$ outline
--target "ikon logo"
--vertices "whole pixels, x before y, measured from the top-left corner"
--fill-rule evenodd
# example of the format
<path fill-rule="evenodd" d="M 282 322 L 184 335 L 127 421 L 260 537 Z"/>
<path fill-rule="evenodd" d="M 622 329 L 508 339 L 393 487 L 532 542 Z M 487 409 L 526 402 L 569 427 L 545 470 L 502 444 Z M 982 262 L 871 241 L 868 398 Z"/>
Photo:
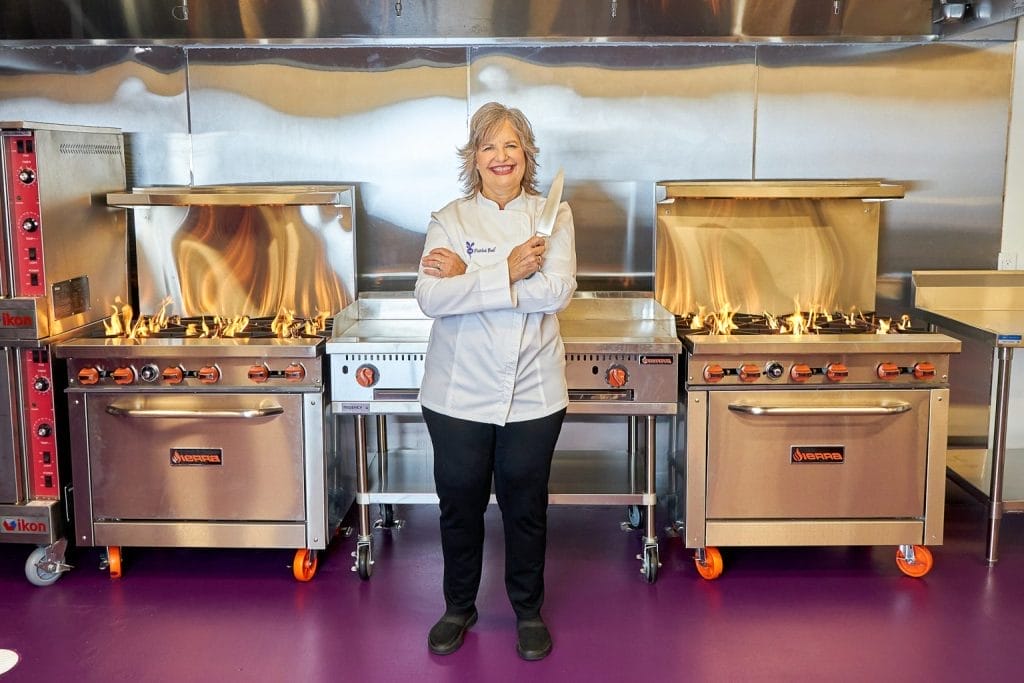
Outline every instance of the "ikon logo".
<path fill-rule="evenodd" d="M 5 327 L 31 327 L 33 324 L 33 320 L 31 316 L 26 316 L 12 315 L 7 312 L 3 312 L 0 324 Z"/>
<path fill-rule="evenodd" d="M 28 520 L 24 518 L 4 518 L 0 524 L 0 528 L 5 533 L 44 533 L 48 531 L 48 527 L 45 522 Z"/>

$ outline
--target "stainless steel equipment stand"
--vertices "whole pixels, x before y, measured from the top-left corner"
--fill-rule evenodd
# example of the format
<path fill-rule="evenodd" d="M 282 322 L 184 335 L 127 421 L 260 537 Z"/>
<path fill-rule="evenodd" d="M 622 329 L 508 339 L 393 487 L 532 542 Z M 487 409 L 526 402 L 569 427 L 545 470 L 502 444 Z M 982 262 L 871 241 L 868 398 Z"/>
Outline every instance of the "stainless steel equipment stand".
<path fill-rule="evenodd" d="M 1006 453 L 1006 439 L 1010 378 L 1013 354 L 1013 347 L 1000 346 L 998 350 L 997 383 L 995 403 L 996 403 L 994 429 L 993 462 L 991 475 L 988 532 L 986 546 L 986 562 L 992 567 L 998 560 L 998 544 L 999 530 L 1004 509 L 1003 492 L 1003 483 Z"/>
<path fill-rule="evenodd" d="M 371 479 L 371 468 L 368 443 L 367 414 L 355 414 L 356 504 L 358 512 L 358 534 L 352 569 L 364 580 L 369 579 L 373 571 L 373 530 L 401 528 L 404 521 L 394 517 L 395 502 L 437 504 L 438 500 L 428 468 L 423 468 L 417 473 L 401 472 L 397 482 L 389 482 L 389 454 L 387 442 L 387 415 L 377 413 L 375 423 L 377 445 L 375 477 Z M 643 527 L 642 552 L 636 556 L 641 562 L 641 572 L 647 583 L 654 583 L 661 565 L 656 527 L 657 483 L 656 451 L 656 415 L 645 415 L 643 419 L 644 441 L 642 449 L 638 446 L 639 416 L 629 416 L 628 479 L 630 493 L 580 493 L 559 491 L 557 474 L 552 474 L 553 489 L 549 496 L 549 504 L 627 504 L 627 521 L 621 524 L 624 531 Z M 371 522 L 370 507 L 374 504 L 381 504 L 381 518 Z M 603 479 L 606 472 L 590 471 L 587 479 Z M 560 452 L 556 452 L 552 471 L 557 472 Z M 591 461 L 594 469 L 606 468 L 606 463 Z M 428 463 L 426 453 L 412 456 Z M 642 456 L 643 471 L 640 475 L 638 456 Z M 638 480 L 642 477 L 643 485 L 639 492 Z M 573 458 L 576 452 L 563 452 Z"/>

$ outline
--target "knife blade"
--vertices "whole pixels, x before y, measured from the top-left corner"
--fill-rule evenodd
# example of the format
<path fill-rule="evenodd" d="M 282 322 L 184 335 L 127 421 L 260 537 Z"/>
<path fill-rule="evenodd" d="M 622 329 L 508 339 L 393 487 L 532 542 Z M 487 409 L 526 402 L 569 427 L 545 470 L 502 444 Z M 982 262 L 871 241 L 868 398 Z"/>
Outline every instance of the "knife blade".
<path fill-rule="evenodd" d="M 536 233 L 538 235 L 546 237 L 550 236 L 553 230 L 555 220 L 560 203 L 564 180 L 564 173 L 560 167 L 553 181 L 547 197 L 537 226 Z"/>

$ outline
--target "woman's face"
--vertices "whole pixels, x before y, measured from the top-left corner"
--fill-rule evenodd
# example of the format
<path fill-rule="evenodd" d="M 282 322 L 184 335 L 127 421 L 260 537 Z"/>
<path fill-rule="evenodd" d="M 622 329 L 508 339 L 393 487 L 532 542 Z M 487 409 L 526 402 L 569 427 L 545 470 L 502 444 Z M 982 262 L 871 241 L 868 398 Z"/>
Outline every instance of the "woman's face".
<path fill-rule="evenodd" d="M 476 167 L 481 176 L 483 196 L 493 200 L 509 200 L 519 195 L 526 168 L 526 156 L 519 139 L 510 122 L 506 120 L 494 131 L 483 139 L 477 149 L 475 157 Z"/>

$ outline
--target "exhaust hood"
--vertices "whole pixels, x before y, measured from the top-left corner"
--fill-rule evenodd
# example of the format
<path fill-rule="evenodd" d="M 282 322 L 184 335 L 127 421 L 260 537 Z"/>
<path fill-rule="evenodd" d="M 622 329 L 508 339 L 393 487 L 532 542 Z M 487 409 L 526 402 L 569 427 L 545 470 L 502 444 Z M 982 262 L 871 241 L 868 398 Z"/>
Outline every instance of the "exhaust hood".
<path fill-rule="evenodd" d="M 177 43 L 241 42 L 361 42 L 468 43 L 500 40 L 648 42 L 652 41 L 801 42 L 842 41 L 913 41 L 932 40 L 1013 18 L 1024 12 L 1021 0 L 985 0 L 981 2 L 953 2 L 949 0 L 616 0 L 390 0 L 379 2 L 348 0 L 34 0 L 0 3 L 0 41 L 57 41 L 68 42 L 115 41 Z"/>

